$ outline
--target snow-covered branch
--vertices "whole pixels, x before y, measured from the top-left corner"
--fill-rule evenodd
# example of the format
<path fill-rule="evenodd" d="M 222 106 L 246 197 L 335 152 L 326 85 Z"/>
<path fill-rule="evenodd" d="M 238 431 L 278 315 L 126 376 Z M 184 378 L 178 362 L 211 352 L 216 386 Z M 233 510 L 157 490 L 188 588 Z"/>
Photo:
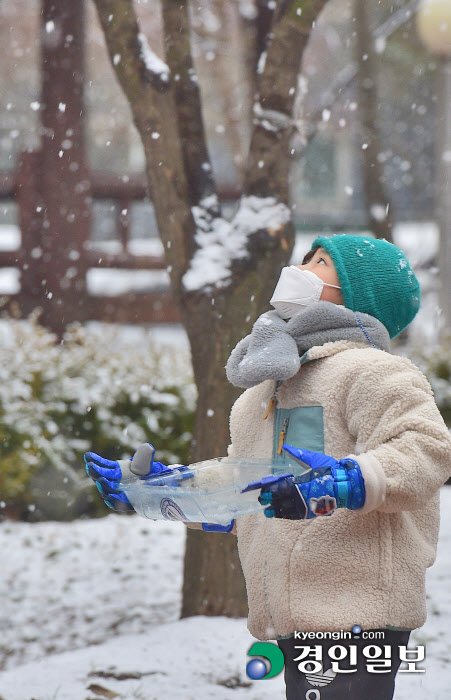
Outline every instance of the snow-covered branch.
<path fill-rule="evenodd" d="M 149 45 L 146 37 L 142 32 L 138 32 L 138 39 L 140 50 L 140 56 L 150 77 L 151 82 L 156 79 L 164 83 L 168 83 L 170 78 L 170 70 L 166 63 L 159 58 L 152 50 Z"/>
<path fill-rule="evenodd" d="M 224 288 L 231 282 L 233 263 L 250 255 L 249 246 L 251 236 L 265 230 L 271 236 L 277 235 L 291 219 L 291 212 L 288 206 L 272 197 L 243 196 L 238 210 L 231 223 L 221 217 L 212 216 L 210 209 L 216 205 L 216 198 L 212 196 L 201 201 L 200 205 L 192 208 L 197 230 L 195 238 L 198 247 L 189 267 L 183 278 L 183 284 L 186 291 L 205 290 L 209 288 Z"/>
<path fill-rule="evenodd" d="M 286 129 L 292 129 L 294 125 L 294 120 L 282 111 L 270 109 L 264 109 L 258 101 L 254 103 L 253 110 L 253 124 L 258 125 L 269 131 L 277 133 Z"/>

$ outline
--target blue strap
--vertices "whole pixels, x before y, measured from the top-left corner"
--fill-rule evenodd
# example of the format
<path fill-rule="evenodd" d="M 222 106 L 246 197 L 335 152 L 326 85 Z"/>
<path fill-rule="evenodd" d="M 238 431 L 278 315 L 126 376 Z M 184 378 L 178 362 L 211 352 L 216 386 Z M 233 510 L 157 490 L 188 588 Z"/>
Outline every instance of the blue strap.
<path fill-rule="evenodd" d="M 340 507 L 347 508 L 350 494 L 350 485 L 346 468 L 340 466 L 338 467 L 332 467 L 331 470 L 334 480 L 334 491 L 337 501 L 337 506 Z"/>
<path fill-rule="evenodd" d="M 182 465 L 183 466 L 172 468 L 166 467 L 162 471 L 152 472 L 144 476 L 139 477 L 139 478 L 155 485 L 161 485 L 167 482 L 164 481 L 160 483 L 159 479 L 170 476 L 180 480 L 191 478 L 195 476 L 188 466 Z"/>
<path fill-rule="evenodd" d="M 379 349 L 378 348 L 372 340 L 363 325 L 356 313 L 355 317 L 360 327 L 368 341 L 375 349 Z"/>
<path fill-rule="evenodd" d="M 227 533 L 232 530 L 235 522 L 235 520 L 232 520 L 229 525 L 225 525 L 225 526 L 218 524 L 206 523 L 202 523 L 202 530 L 209 532 L 223 532 Z"/>
<path fill-rule="evenodd" d="M 351 458 L 347 458 L 341 462 L 343 462 L 345 467 L 348 471 L 348 477 L 350 482 L 351 496 L 351 501 L 347 507 L 354 510 L 361 508 L 364 504 L 366 499 L 366 494 L 364 480 L 358 462 Z"/>

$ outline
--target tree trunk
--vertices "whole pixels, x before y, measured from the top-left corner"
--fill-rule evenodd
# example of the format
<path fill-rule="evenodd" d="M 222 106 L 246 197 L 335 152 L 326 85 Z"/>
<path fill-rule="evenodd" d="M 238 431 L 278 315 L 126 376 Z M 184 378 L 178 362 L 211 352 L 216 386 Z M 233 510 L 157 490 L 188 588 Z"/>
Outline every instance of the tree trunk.
<path fill-rule="evenodd" d="M 49 0 L 41 0 L 41 34 L 42 118 L 40 166 L 37 186 L 41 201 L 41 231 L 38 241 L 42 249 L 41 255 L 35 264 L 39 265 L 42 284 L 33 290 L 33 295 L 42 308 L 41 321 L 60 335 L 67 324 L 76 320 L 83 320 L 87 297 L 86 288 L 86 268 L 84 250 L 90 227 L 90 186 L 85 153 L 83 88 L 84 84 L 84 28 L 85 0 L 66 0 L 56 3 Z M 72 41 L 66 40 L 70 33 Z"/>
<path fill-rule="evenodd" d="M 440 320 L 439 333 L 446 340 L 451 326 L 451 198 L 450 194 L 451 170 L 451 161 L 449 157 L 451 150 L 451 57 L 439 57 L 436 82 L 437 90 L 436 145 L 436 188 L 434 193 L 436 214 L 440 235 L 439 276 L 440 282 L 439 302 L 442 313 Z"/>
<path fill-rule="evenodd" d="M 231 406 L 240 392 L 227 382 L 223 366 L 237 341 L 249 332 L 253 321 L 266 307 L 281 267 L 289 258 L 295 241 L 288 200 L 289 144 L 292 131 L 292 113 L 297 74 L 312 25 L 327 0 L 280 0 L 274 13 L 265 66 L 257 77 L 258 94 L 254 110 L 254 127 L 245 177 L 244 194 L 235 218 L 231 223 L 222 219 L 207 153 L 199 92 L 191 54 L 188 6 L 178 0 L 162 0 L 167 69 L 161 68 L 146 48 L 145 54 L 132 0 L 95 0 L 113 67 L 130 104 L 134 120 L 144 145 L 146 169 L 160 233 L 165 249 L 172 286 L 190 342 L 198 399 L 191 461 L 225 454 L 229 441 L 228 418 Z M 246 615 L 245 587 L 236 551 L 236 537 L 229 535 L 187 530 L 182 614 Z M 209 271 L 208 260 L 201 257 L 212 245 L 225 251 L 217 261 L 221 278 L 217 281 Z M 187 283 L 194 266 L 203 275 L 211 275 L 202 282 Z M 223 244 L 230 233 L 243 242 L 231 251 Z M 272 216 L 262 223 L 261 211 L 266 206 Z"/>
<path fill-rule="evenodd" d="M 193 461 L 226 455 L 230 441 L 228 419 L 231 407 L 241 391 L 227 381 L 224 368 L 230 353 L 237 341 L 249 332 L 251 322 L 265 308 L 270 290 L 273 286 L 273 264 L 267 264 L 251 276 L 243 276 L 242 283 L 235 288 L 232 295 L 223 296 L 218 294 L 210 299 L 204 297 L 192 302 L 193 306 L 185 315 L 185 326 L 189 336 L 198 395 L 192 455 Z M 234 535 L 210 533 L 189 529 L 187 534 L 184 569 L 182 616 L 198 614 L 210 615 L 247 616 L 246 592 Z M 281 256 L 278 250 L 273 263 L 278 267 Z"/>
<path fill-rule="evenodd" d="M 233 345 L 235 338 L 225 338 L 226 332 L 230 336 L 228 329 L 228 318 L 221 317 L 221 309 L 212 312 L 211 303 L 206 300 L 186 315 L 186 328 L 190 339 L 193 365 L 198 392 L 194 437 L 191 456 L 194 462 L 211 457 L 226 455 L 229 442 L 228 415 L 232 404 L 239 394 L 238 390 L 228 383 L 225 376 L 224 367 L 228 354 L 228 347 Z M 185 617 L 196 614 L 238 616 L 247 616 L 247 610 L 245 586 L 237 551 L 235 535 L 207 533 L 197 530 L 188 529 L 185 549 L 183 595 L 181 615 Z"/>
<path fill-rule="evenodd" d="M 374 40 L 370 27 L 367 0 L 355 0 L 354 9 L 356 20 L 357 39 L 356 45 L 358 72 L 357 78 L 359 99 L 359 107 L 362 147 L 363 184 L 369 222 L 369 227 L 376 237 L 392 241 L 393 216 L 390 202 L 384 187 L 383 165 L 378 158 L 383 149 L 378 121 L 379 106 L 377 84 L 378 73 L 377 68 L 377 56 L 374 49 Z"/>

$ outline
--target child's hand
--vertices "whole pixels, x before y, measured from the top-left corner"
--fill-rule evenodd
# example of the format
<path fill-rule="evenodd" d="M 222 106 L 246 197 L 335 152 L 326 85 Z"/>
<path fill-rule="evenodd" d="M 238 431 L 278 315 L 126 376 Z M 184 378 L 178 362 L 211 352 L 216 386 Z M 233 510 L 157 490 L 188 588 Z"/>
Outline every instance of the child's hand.
<path fill-rule="evenodd" d="M 89 452 L 84 455 L 87 474 L 93 479 L 95 484 L 105 503 L 111 509 L 122 512 L 133 510 L 133 508 L 125 494 L 118 487 L 120 481 L 122 477 L 122 471 L 119 462 L 106 459 L 95 453 Z"/>
<path fill-rule="evenodd" d="M 321 453 L 298 449 L 284 444 L 283 449 L 298 462 L 311 467 L 306 473 L 296 477 L 287 477 L 276 483 L 268 485 L 262 488 L 259 498 L 260 504 L 269 506 L 264 511 L 266 517 L 272 517 L 296 520 L 309 519 L 321 515 L 331 515 L 336 508 L 342 507 L 354 510 L 363 507 L 365 500 L 365 490 L 363 478 L 359 466 L 355 460 L 345 459 L 338 461 L 332 457 Z"/>
<path fill-rule="evenodd" d="M 133 510 L 133 508 L 124 492 L 119 487 L 120 481 L 124 478 L 136 476 L 141 478 L 167 470 L 166 466 L 159 462 L 154 462 L 155 449 L 152 445 L 145 443 L 139 446 L 133 458 L 125 460 L 115 461 L 106 459 L 90 451 L 84 455 L 87 473 L 94 481 L 106 505 L 111 509 L 122 512 Z"/>

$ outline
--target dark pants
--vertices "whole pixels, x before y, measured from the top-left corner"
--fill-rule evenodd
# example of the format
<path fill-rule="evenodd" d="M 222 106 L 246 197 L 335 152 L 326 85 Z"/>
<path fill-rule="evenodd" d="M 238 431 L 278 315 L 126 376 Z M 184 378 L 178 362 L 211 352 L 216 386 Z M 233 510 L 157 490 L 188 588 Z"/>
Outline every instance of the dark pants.
<path fill-rule="evenodd" d="M 364 639 L 361 634 L 358 638 L 332 640 L 318 638 L 302 640 L 293 638 L 277 640 L 285 658 L 285 670 L 286 696 L 287 700 L 392 700 L 395 687 L 395 679 L 400 663 L 398 646 L 407 644 L 411 632 L 385 630 L 368 630 L 367 632 L 384 632 L 384 639 Z M 339 669 L 357 669 L 350 673 L 333 673 L 332 661 L 336 660 Z M 365 665 L 373 663 L 376 667 L 390 669 L 383 673 L 370 672 Z M 373 656 L 379 652 L 375 647 L 380 647 L 383 653 L 377 658 L 368 658 L 362 653 Z M 310 648 L 308 657 L 303 656 L 306 647 Z M 302 671 L 298 670 L 298 665 L 303 663 Z M 316 666 L 309 662 L 316 660 Z M 293 661 L 301 656 L 301 660 Z M 357 648 L 351 650 L 351 645 Z M 320 670 L 318 663 L 323 666 Z"/>

